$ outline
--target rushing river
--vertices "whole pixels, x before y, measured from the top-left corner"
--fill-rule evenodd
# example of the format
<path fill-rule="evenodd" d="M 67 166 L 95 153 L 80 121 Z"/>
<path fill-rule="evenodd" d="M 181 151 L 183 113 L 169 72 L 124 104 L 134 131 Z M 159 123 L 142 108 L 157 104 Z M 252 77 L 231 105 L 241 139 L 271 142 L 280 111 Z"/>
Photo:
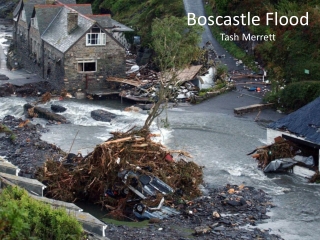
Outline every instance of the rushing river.
<path fill-rule="evenodd" d="M 308 183 L 303 179 L 297 176 L 289 174 L 276 174 L 265 176 L 257 167 L 257 163 L 245 154 L 265 143 L 266 135 L 265 125 L 254 122 L 255 114 L 249 114 L 242 117 L 234 117 L 232 108 L 252 103 L 253 99 L 248 96 L 244 96 L 240 99 L 237 92 L 231 92 L 206 101 L 200 105 L 169 109 L 167 113 L 170 125 L 169 129 L 159 128 L 157 123 L 152 126 L 153 131 L 162 134 L 157 140 L 162 142 L 172 149 L 181 149 L 190 152 L 194 161 L 200 165 L 204 166 L 205 181 L 208 186 L 221 186 L 227 183 L 234 184 L 244 184 L 263 189 L 271 195 L 276 206 L 270 213 L 271 219 L 260 225 L 259 228 L 272 229 L 273 233 L 279 234 L 286 239 L 316 239 L 320 232 L 319 226 L 320 214 L 319 208 L 320 186 Z M 71 146 L 74 153 L 80 152 L 86 153 L 92 150 L 96 144 L 106 140 L 111 136 L 109 132 L 127 130 L 134 126 L 141 126 L 146 118 L 146 112 L 135 113 L 122 111 L 129 103 L 121 103 L 117 100 L 85 101 L 71 99 L 57 102 L 69 110 L 62 114 L 70 120 L 72 124 L 52 125 L 47 127 L 51 130 L 42 136 L 43 140 L 56 144 L 64 150 L 69 151 Z M 31 99 L 9 97 L 1 99 L 0 108 L 1 112 L 0 117 L 10 114 L 19 117 L 23 117 L 22 105 Z M 96 109 L 105 109 L 119 116 L 110 123 L 97 122 L 90 117 L 90 112 Z M 260 118 L 264 124 L 282 116 L 270 110 L 263 112 Z M 35 123 L 45 124 L 45 120 L 35 119 Z M 52 103 L 57 104 L 56 100 L 42 106 L 49 108 Z M 166 117 L 162 114 L 157 122 Z"/>
<path fill-rule="evenodd" d="M 258 123 L 254 122 L 255 114 L 249 114 L 242 117 L 234 117 L 232 108 L 248 105 L 256 102 L 255 98 L 245 95 L 240 97 L 238 92 L 231 92 L 217 97 L 198 105 L 169 109 L 167 113 L 170 125 L 169 129 L 160 128 L 162 120 L 166 117 L 163 113 L 152 127 L 152 131 L 162 135 L 157 140 L 171 148 L 185 150 L 191 153 L 193 160 L 200 165 L 204 166 L 205 181 L 208 186 L 221 186 L 227 183 L 234 184 L 244 184 L 263 189 L 271 195 L 276 206 L 270 213 L 271 218 L 258 227 L 265 229 L 272 229 L 273 233 L 281 235 L 284 239 L 293 240 L 311 240 L 318 239 L 320 235 L 320 210 L 319 206 L 320 192 L 320 185 L 310 184 L 304 179 L 291 174 L 282 174 L 264 175 L 257 167 L 257 163 L 245 154 L 265 143 L 266 135 L 265 124 L 282 116 L 272 111 L 264 110 L 260 117 L 262 121 Z M 63 114 L 72 124 L 51 125 L 47 127 L 51 130 L 42 136 L 43 140 L 56 144 L 66 151 L 85 154 L 91 151 L 95 145 L 107 140 L 111 135 L 111 131 L 125 131 L 134 126 L 141 126 L 146 118 L 146 112 L 135 113 L 122 111 L 125 107 L 132 104 L 126 103 L 121 104 L 119 100 L 85 101 L 72 99 L 57 102 L 68 109 Z M 0 100 L 0 119 L 9 114 L 23 119 L 23 105 L 34 100 L 14 97 L 7 97 Z M 110 123 L 97 122 L 90 117 L 90 112 L 96 109 L 103 109 L 119 115 Z M 8 73 L 2 61 L 0 73 Z M 35 119 L 34 123 L 46 124 L 45 120 Z M 42 106 L 48 108 L 58 101 L 53 101 Z M 3 48 L 0 49 L 1 60 L 5 60 Z M 0 45 L 5 49 L 5 44 L 0 41 Z"/>

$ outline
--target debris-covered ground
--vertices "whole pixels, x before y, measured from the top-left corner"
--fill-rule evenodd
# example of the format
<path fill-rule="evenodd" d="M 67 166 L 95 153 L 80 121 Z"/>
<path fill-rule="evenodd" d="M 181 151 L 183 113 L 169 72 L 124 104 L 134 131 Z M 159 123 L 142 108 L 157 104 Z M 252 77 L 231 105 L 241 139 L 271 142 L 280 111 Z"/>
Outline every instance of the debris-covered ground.
<path fill-rule="evenodd" d="M 64 155 L 63 151 L 58 147 L 56 145 L 45 142 L 40 139 L 42 133 L 49 131 L 45 128 L 44 128 L 39 124 L 34 124 L 28 120 L 17 119 L 11 116 L 7 116 L 0 120 L 0 156 L 6 156 L 6 159 L 21 169 L 19 175 L 26 177 L 34 177 L 34 174 L 37 168 L 43 165 L 46 158 L 53 157 L 58 159 Z"/>
<path fill-rule="evenodd" d="M 272 172 L 291 172 L 294 166 L 300 166 L 310 170 L 310 174 L 314 173 L 314 175 L 308 179 L 311 182 L 315 182 L 319 181 L 319 171 L 317 171 L 318 167 L 317 168 L 315 159 L 317 158 L 317 150 L 312 149 L 298 145 L 292 142 L 281 137 L 276 137 L 274 143 L 269 145 L 259 147 L 247 155 L 250 155 L 258 161 L 258 167 L 262 169 L 265 173 Z"/>
<path fill-rule="evenodd" d="M 108 223 L 107 236 L 111 239 L 182 239 L 254 239 L 282 239 L 281 237 L 270 233 L 269 230 L 259 229 L 258 223 L 268 218 L 267 213 L 272 205 L 270 198 L 264 191 L 244 186 L 227 185 L 227 186 L 215 189 L 207 189 L 208 193 L 201 197 L 191 201 L 186 201 L 177 206 L 180 210 L 181 214 L 172 216 L 170 218 L 158 221 L 152 218 L 147 226 L 138 228 L 130 227 L 125 225 L 117 226 Z"/>
<path fill-rule="evenodd" d="M 108 223 L 107 236 L 111 239 L 187 239 L 195 236 L 199 239 L 281 239 L 280 237 L 270 234 L 268 230 L 261 230 L 256 228 L 256 224 L 268 218 L 267 213 L 272 204 L 270 198 L 263 191 L 245 186 L 227 186 L 215 189 L 205 189 L 205 194 L 197 198 L 202 193 L 198 190 L 198 185 L 202 179 L 202 172 L 200 167 L 196 165 L 189 166 L 185 160 L 172 161 L 171 154 L 177 156 L 174 151 L 170 151 L 159 144 L 155 144 L 148 138 L 142 141 L 139 137 L 133 138 L 115 134 L 114 139 L 110 139 L 108 144 L 98 146 L 92 154 L 84 158 L 77 156 L 71 162 L 70 157 L 65 161 L 70 163 L 86 159 L 87 163 L 93 163 L 92 167 L 83 171 L 79 169 L 84 179 L 89 178 L 88 170 L 93 172 L 91 179 L 83 180 L 92 186 L 99 187 L 99 183 L 96 179 L 98 172 L 102 173 L 101 162 L 101 156 L 108 158 L 111 149 L 116 154 L 109 166 L 110 175 L 117 178 L 117 172 L 122 168 L 129 168 L 136 171 L 138 162 L 141 169 L 145 168 L 146 173 L 154 175 L 162 173 L 162 168 L 170 169 L 171 176 L 160 176 L 171 186 L 186 186 L 182 191 L 176 191 L 180 194 L 174 199 L 167 196 L 165 204 L 169 207 L 173 208 L 180 213 L 161 220 L 157 219 L 150 219 L 147 227 L 137 228 L 127 227 L 126 225 L 118 226 Z M 3 133 L 1 139 L 1 155 L 6 155 L 8 160 L 20 167 L 24 176 L 32 176 L 36 166 L 41 166 L 44 160 L 53 156 L 57 159 L 64 159 L 67 155 L 54 145 L 46 143 L 40 140 L 40 133 L 48 130 L 38 125 L 34 125 L 30 122 L 7 116 L 0 122 L 12 129 L 11 133 Z M 125 156 L 132 156 L 134 152 L 139 157 L 133 160 L 135 164 L 124 162 L 118 165 L 117 160 Z M 70 177 L 70 169 L 65 173 L 69 176 L 59 179 L 68 192 Z M 105 197 L 110 200 L 105 205 L 119 207 L 116 202 L 119 198 Z M 184 167 L 188 169 L 186 177 L 181 176 Z M 147 161 L 149 153 L 157 162 Z M 130 151 L 122 150 L 126 145 L 131 146 Z M 150 154 L 152 151 L 159 151 L 160 154 Z M 100 184 L 105 184 L 106 176 Z M 47 162 L 47 175 L 50 168 Z M 148 147 L 142 146 L 150 141 Z M 10 138 L 11 134 L 15 135 L 14 139 Z M 109 187 L 116 186 L 110 183 Z M 57 162 L 60 167 L 62 162 Z M 143 202 L 149 205 L 150 202 Z M 117 210 L 112 213 L 119 213 Z M 145 150 L 141 153 L 141 148 Z M 110 170 L 115 167 L 115 171 Z M 152 173 L 148 167 L 152 168 Z"/>
<path fill-rule="evenodd" d="M 36 96 L 40 96 L 45 93 L 48 92 L 53 92 L 54 90 L 53 86 L 48 82 L 44 81 L 41 82 L 24 84 L 23 86 L 17 86 L 13 84 L 8 83 L 0 85 L 0 97 L 13 96 L 24 97 L 28 96 L 29 97 Z"/>

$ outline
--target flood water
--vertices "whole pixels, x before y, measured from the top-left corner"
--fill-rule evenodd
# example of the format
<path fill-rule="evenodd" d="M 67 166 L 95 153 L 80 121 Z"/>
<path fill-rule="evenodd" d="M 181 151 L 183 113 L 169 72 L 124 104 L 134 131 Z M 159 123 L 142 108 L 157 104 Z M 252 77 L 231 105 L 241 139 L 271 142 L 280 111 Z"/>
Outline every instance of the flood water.
<path fill-rule="evenodd" d="M 216 97 L 198 105 L 175 108 L 167 110 L 169 129 L 161 127 L 161 120 L 165 118 L 165 113 L 153 124 L 152 131 L 162 134 L 156 141 L 160 141 L 172 149 L 186 150 L 193 156 L 192 160 L 204 167 L 204 176 L 206 184 L 211 187 L 219 186 L 227 184 L 243 184 L 263 189 L 271 195 L 276 206 L 270 213 L 271 218 L 257 227 L 265 229 L 272 229 L 272 233 L 279 234 L 285 239 L 292 240 L 304 239 L 309 240 L 317 239 L 320 234 L 319 222 L 320 218 L 319 200 L 320 196 L 320 185 L 310 184 L 304 179 L 290 174 L 280 174 L 266 175 L 257 169 L 257 164 L 247 153 L 266 142 L 266 124 L 283 116 L 270 110 L 264 110 L 260 116 L 261 122 L 254 122 L 255 114 L 249 114 L 242 117 L 234 117 L 233 108 L 256 103 L 256 98 L 245 95 L 241 97 L 238 92 L 231 92 Z M 61 101 L 53 101 L 42 106 L 49 108 L 52 103 L 61 105 L 69 109 L 63 114 L 72 124 L 53 125 L 48 127 L 50 131 L 42 136 L 43 140 L 56 144 L 66 151 L 88 153 L 98 144 L 108 139 L 113 131 L 125 131 L 134 126 L 141 126 L 146 118 L 146 112 L 134 113 L 126 112 L 122 109 L 132 104 L 125 102 L 121 104 L 120 100 L 86 101 L 72 99 Z M 23 117 L 23 105 L 34 100 L 14 97 L 7 97 L 0 100 L 0 119 L 9 114 L 18 117 Z M 110 123 L 97 122 L 90 117 L 90 112 L 96 109 L 103 109 L 119 115 Z M 36 118 L 33 122 L 45 125 L 46 121 Z M 0 69 L 1 74 L 5 69 Z"/>

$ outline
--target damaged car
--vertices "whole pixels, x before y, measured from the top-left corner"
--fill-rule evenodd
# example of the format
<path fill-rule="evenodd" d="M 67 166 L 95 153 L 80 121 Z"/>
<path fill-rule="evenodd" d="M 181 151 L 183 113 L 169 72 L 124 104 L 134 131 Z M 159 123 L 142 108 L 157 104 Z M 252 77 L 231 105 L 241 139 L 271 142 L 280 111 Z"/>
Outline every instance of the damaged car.
<path fill-rule="evenodd" d="M 119 178 L 123 184 L 123 187 L 118 186 L 113 189 L 106 189 L 105 196 L 116 198 L 124 198 L 128 195 L 131 190 L 135 197 L 127 200 L 127 202 L 136 203 L 133 207 L 133 214 L 140 220 L 154 218 L 162 219 L 175 214 L 179 214 L 179 212 L 169 207 L 164 206 L 165 198 L 164 200 L 165 195 L 174 194 L 175 190 L 158 178 L 152 175 L 140 173 L 139 171 L 125 170 L 118 173 Z M 160 193 L 162 197 L 157 207 L 150 207 L 142 203 L 141 201 L 146 200 L 156 200 Z"/>

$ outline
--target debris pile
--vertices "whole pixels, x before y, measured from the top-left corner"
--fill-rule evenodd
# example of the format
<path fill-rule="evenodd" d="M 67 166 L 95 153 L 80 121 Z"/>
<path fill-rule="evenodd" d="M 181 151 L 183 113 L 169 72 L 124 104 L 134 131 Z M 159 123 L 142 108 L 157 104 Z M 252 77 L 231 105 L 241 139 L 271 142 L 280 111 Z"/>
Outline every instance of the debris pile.
<path fill-rule="evenodd" d="M 275 143 L 270 145 L 258 147 L 252 152 L 247 155 L 250 155 L 257 160 L 258 160 L 258 167 L 262 169 L 262 170 L 266 168 L 273 160 L 284 158 L 291 158 L 295 156 L 297 151 L 299 150 L 298 146 L 291 142 L 281 137 L 279 137 L 275 139 Z"/>
<path fill-rule="evenodd" d="M 157 101 L 158 92 L 160 91 L 160 78 L 158 73 L 150 69 L 146 65 L 144 66 L 132 65 L 130 69 L 127 72 L 127 78 L 120 78 L 110 77 L 106 80 L 111 81 L 120 82 L 122 90 L 119 96 L 140 102 L 153 102 Z M 199 89 L 191 80 L 195 79 L 196 76 L 202 67 L 202 65 L 197 65 L 185 69 L 178 74 L 176 83 L 168 82 L 165 86 L 168 90 L 168 97 L 169 101 L 173 102 L 180 101 L 187 101 L 194 96 L 198 94 Z M 132 87 L 128 87 L 129 84 Z"/>
<path fill-rule="evenodd" d="M 120 95 L 121 97 L 130 99 L 139 102 L 144 102 L 144 103 L 157 101 L 157 96 L 160 89 L 160 82 L 165 83 L 166 87 L 170 90 L 168 94 L 169 101 L 174 102 L 181 102 L 190 101 L 193 97 L 193 96 L 197 95 L 200 89 L 193 81 L 198 75 L 205 74 L 209 70 L 202 65 L 198 65 L 190 66 L 179 72 L 176 77 L 176 81 L 173 82 L 161 79 L 161 71 L 160 73 L 150 69 L 148 65 L 140 66 L 136 65 L 135 61 L 131 59 L 127 59 L 126 62 L 127 65 L 126 78 L 122 78 L 110 77 L 106 80 L 109 82 L 117 82 L 121 84 L 120 91 L 121 89 Z M 199 79 L 200 83 L 203 80 Z"/>
<path fill-rule="evenodd" d="M 125 209 L 127 204 L 131 202 L 141 202 L 149 206 L 158 206 L 160 200 L 165 196 L 165 203 L 173 203 L 175 197 L 179 194 L 178 198 L 189 199 L 202 195 L 198 187 L 203 181 L 202 168 L 193 162 L 184 160 L 184 157 L 191 157 L 188 153 L 181 151 L 173 151 L 169 150 L 160 143 L 154 142 L 151 138 L 155 136 L 145 131 L 136 131 L 133 129 L 125 133 L 114 132 L 113 137 L 101 144 L 96 146 L 94 150 L 85 157 L 77 156 L 59 161 L 48 160 L 43 167 L 39 168 L 36 175 L 38 179 L 47 185 L 47 196 L 52 198 L 70 202 L 83 199 L 98 203 L 112 210 L 120 212 Z M 152 187 L 157 184 L 161 185 L 156 193 Z M 165 188 L 173 189 L 172 193 L 166 194 Z M 177 155 L 180 159 L 175 161 L 172 155 Z M 144 182 L 149 178 L 148 183 Z"/>
<path fill-rule="evenodd" d="M 314 171 L 317 169 L 314 153 L 313 151 L 300 145 L 294 143 L 281 137 L 276 137 L 274 143 L 270 145 L 259 147 L 249 154 L 258 161 L 258 165 L 265 173 L 272 172 L 287 172 L 289 171 L 297 174 L 303 177 L 308 178 L 310 182 L 315 182 L 319 179 L 317 171 Z"/>
<path fill-rule="evenodd" d="M 269 195 L 262 190 L 247 186 L 241 185 L 228 185 L 217 188 L 207 188 L 204 196 L 179 204 L 180 215 L 174 215 L 168 219 L 156 221 L 156 219 L 150 220 L 146 226 L 137 228 L 125 225 L 117 226 L 109 222 L 107 230 L 107 234 L 110 239 L 120 239 L 124 237 L 127 240 L 137 240 L 141 235 L 145 239 L 195 239 L 199 240 L 216 239 L 226 239 L 230 240 L 243 239 L 262 239 L 277 240 L 282 239 L 279 235 L 272 234 L 270 230 L 259 229 L 257 225 L 269 218 L 268 213 L 274 206 Z"/>

